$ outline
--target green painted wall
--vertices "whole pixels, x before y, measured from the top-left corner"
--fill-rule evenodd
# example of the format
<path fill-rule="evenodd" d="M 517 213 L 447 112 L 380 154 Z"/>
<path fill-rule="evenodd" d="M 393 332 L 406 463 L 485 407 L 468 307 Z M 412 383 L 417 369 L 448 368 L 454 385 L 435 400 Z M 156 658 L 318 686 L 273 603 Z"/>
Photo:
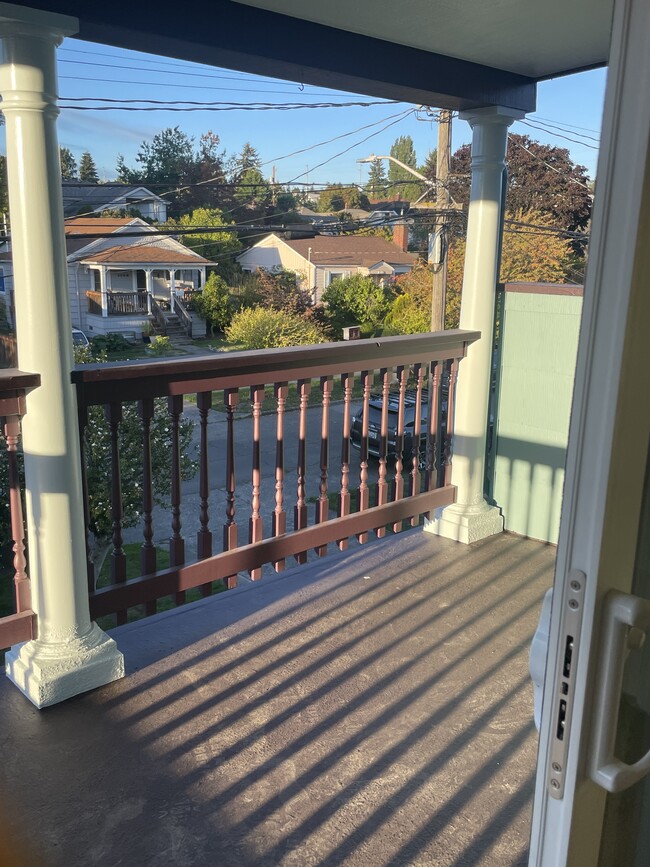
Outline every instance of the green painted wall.
<path fill-rule="evenodd" d="M 532 538 L 557 543 L 564 479 L 565 456 L 568 434 L 582 302 L 581 296 L 506 291 L 504 303 L 499 385 L 496 418 L 496 449 L 491 497 L 503 511 L 506 529 Z"/>

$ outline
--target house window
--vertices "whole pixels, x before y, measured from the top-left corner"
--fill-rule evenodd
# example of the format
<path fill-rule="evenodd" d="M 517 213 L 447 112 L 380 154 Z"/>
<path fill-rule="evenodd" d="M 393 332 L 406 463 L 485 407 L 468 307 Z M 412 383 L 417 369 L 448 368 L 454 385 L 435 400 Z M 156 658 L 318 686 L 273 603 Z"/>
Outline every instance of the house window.
<path fill-rule="evenodd" d="M 333 280 L 342 279 L 348 276 L 347 272 L 327 271 L 326 285 L 329 286 Z"/>

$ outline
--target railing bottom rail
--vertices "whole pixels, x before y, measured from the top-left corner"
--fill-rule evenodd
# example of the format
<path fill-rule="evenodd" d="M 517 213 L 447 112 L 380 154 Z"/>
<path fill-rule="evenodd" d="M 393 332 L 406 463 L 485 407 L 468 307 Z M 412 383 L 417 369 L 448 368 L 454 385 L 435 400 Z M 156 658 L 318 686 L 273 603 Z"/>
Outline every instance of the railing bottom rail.
<path fill-rule="evenodd" d="M 98 590 L 90 594 L 91 617 L 96 618 L 159 598 L 180 592 L 248 570 L 345 538 L 372 530 L 453 504 L 456 498 L 456 486 L 448 485 L 439 488 L 305 528 L 283 536 L 269 538 L 240 547 L 185 566 L 162 570 L 151 576 L 146 576 Z"/>

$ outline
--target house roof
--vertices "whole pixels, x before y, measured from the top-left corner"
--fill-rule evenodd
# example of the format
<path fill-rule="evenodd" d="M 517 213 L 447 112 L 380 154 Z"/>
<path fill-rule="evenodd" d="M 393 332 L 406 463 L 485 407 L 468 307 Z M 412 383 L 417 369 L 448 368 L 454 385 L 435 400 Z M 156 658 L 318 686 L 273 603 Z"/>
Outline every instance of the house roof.
<path fill-rule="evenodd" d="M 405 252 L 395 244 L 383 238 L 375 236 L 347 235 L 349 236 L 319 236 L 309 239 L 288 240 L 284 242 L 301 256 L 315 265 L 327 265 L 371 267 L 382 260 L 393 265 L 414 265 L 417 259 L 415 255 Z"/>
<path fill-rule="evenodd" d="M 81 208 L 93 210 L 110 207 L 112 203 L 119 202 L 121 206 L 135 206 L 139 203 L 145 203 L 155 201 L 166 203 L 166 201 L 142 185 L 110 184 L 95 184 L 72 180 L 63 180 L 62 185 L 64 215 L 71 215 L 79 212 Z"/>
<path fill-rule="evenodd" d="M 66 252 L 68 256 L 77 252 L 92 243 L 94 237 L 74 237 L 78 236 L 99 236 L 114 232 L 134 222 L 137 228 L 146 230 L 148 225 L 137 218 L 130 217 L 118 218 L 106 218 L 87 216 L 69 218 L 65 220 Z"/>
<path fill-rule="evenodd" d="M 85 263 L 99 263 L 106 264 L 121 263 L 128 264 L 143 263 L 173 265 L 182 265 L 189 264 L 197 266 L 216 264 L 195 253 L 174 250 L 157 244 L 139 244 L 127 246 L 116 246 L 90 254 L 81 261 Z"/>

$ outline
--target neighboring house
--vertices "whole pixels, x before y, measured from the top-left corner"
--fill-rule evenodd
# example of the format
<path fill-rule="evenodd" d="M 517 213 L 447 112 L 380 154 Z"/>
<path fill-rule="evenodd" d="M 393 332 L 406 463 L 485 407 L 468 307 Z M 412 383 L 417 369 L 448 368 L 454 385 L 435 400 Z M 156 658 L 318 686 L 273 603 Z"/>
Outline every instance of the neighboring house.
<path fill-rule="evenodd" d="M 63 180 L 62 185 L 64 216 L 69 217 L 84 214 L 99 214 L 107 210 L 121 210 L 136 209 L 144 218 L 161 223 L 166 221 L 168 201 L 162 198 L 143 186 L 121 184 L 117 183 L 97 184 L 73 180 Z"/>
<path fill-rule="evenodd" d="M 309 239 L 285 240 L 272 233 L 240 255 L 238 260 L 244 272 L 253 272 L 259 269 L 270 271 L 289 270 L 297 273 L 302 286 L 312 292 L 315 303 L 319 301 L 324 291 L 334 279 L 360 274 L 371 277 L 378 282 L 385 282 L 411 270 L 417 261 L 417 257 L 405 251 L 405 247 L 376 236 L 349 235 L 345 236 L 319 236 Z M 403 240 L 406 233 L 402 232 L 400 236 Z"/>
<path fill-rule="evenodd" d="M 105 218 L 84 216 L 65 220 L 65 227 L 71 324 L 92 336 L 111 332 L 140 334 L 152 313 L 152 303 L 157 302 L 168 310 L 187 293 L 201 290 L 205 283 L 207 267 L 214 264 L 170 237 L 161 235 L 155 228 L 138 218 Z M 7 317 L 13 326 L 13 283 L 4 254 L 0 263 L 5 272 L 4 276 Z"/>

